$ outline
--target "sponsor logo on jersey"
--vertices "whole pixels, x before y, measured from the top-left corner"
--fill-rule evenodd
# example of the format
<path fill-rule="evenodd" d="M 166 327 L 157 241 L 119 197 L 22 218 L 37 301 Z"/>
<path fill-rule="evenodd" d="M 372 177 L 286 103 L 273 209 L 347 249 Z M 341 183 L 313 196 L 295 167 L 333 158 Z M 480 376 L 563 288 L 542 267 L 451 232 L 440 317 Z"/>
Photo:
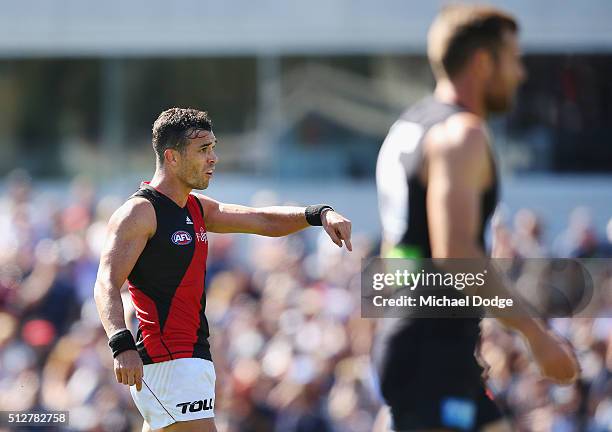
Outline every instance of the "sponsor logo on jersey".
<path fill-rule="evenodd" d="M 203 227 L 200 227 L 200 232 L 195 234 L 198 241 L 207 243 L 207 234 Z"/>
<path fill-rule="evenodd" d="M 186 216 L 186 224 L 190 224 L 193 225 L 193 224 L 192 220 L 188 217 L 190 216 Z"/>
<path fill-rule="evenodd" d="M 214 408 L 214 397 L 209 399 L 200 400 L 192 402 L 186 402 L 177 404 L 175 407 L 182 408 L 182 414 L 186 414 L 188 409 L 190 413 L 191 412 L 196 412 L 210 410 Z"/>
<path fill-rule="evenodd" d="M 179 231 L 174 232 L 171 237 L 172 242 L 177 245 L 186 245 L 191 243 L 192 242 L 192 238 L 191 234 L 187 232 L 182 230 L 177 230 Z"/>

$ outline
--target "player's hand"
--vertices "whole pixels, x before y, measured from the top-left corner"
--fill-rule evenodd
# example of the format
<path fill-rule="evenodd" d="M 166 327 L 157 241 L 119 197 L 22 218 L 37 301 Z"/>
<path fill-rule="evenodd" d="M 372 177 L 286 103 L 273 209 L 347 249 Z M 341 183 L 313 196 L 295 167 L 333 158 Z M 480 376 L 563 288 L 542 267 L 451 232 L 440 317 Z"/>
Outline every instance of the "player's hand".
<path fill-rule="evenodd" d="M 558 384 L 566 385 L 572 383 L 579 377 L 580 369 L 578 362 L 573 352 L 571 345 L 557 336 L 551 331 L 542 329 L 542 331 L 536 333 L 528 338 L 529 345 L 534 359 L 538 365 L 542 376 L 551 380 Z"/>
<path fill-rule="evenodd" d="M 351 221 L 347 219 L 337 212 L 330 210 L 326 210 L 321 217 L 323 227 L 333 242 L 341 248 L 343 240 L 347 250 L 352 251 L 351 236 Z"/>
<path fill-rule="evenodd" d="M 116 378 L 118 382 L 129 386 L 136 385 L 137 391 L 140 391 L 142 387 L 143 369 L 143 364 L 139 354 L 136 350 L 130 350 L 120 353 L 114 360 L 114 367 Z"/>

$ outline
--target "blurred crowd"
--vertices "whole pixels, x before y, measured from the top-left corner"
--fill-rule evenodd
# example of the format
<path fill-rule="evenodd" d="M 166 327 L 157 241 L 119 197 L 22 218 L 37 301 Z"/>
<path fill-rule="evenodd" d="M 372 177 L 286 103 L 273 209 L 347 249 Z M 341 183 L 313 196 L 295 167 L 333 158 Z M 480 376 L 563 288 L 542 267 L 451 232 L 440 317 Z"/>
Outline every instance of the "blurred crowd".
<path fill-rule="evenodd" d="M 360 259 L 376 254 L 376 241 L 356 234 L 353 254 L 338 248 L 315 228 L 282 239 L 252 236 L 210 235 L 207 280 L 207 315 L 211 329 L 211 346 L 217 377 L 216 418 L 219 431 L 236 432 L 371 432 L 382 404 L 370 358 L 378 322 L 360 318 Z M 0 197 L 0 410 L 69 410 L 71 431 L 139 431 L 143 422 L 125 386 L 116 383 L 112 369 L 112 357 L 93 300 L 93 288 L 108 218 L 128 195 L 98 197 L 92 185 L 83 179 L 73 180 L 66 203 L 41 200 L 33 191 L 27 173 L 15 171 L 6 180 L 6 193 Z M 568 432 L 578 431 L 599 432 L 612 430 L 612 305 L 609 298 L 591 318 L 553 319 L 551 325 L 574 344 L 583 371 L 580 381 L 568 387 L 557 387 L 539 378 L 522 342 L 491 320 L 484 319 L 482 352 L 489 365 L 489 388 L 496 399 L 512 417 L 516 430 Z M 542 223 L 533 211 L 520 210 L 512 222 L 499 220 L 494 224 L 496 255 L 515 259 L 539 256 L 611 257 L 612 221 L 607 228 L 607 238 L 598 236 L 586 209 L 576 209 L 565 232 L 549 246 L 542 241 Z M 612 273 L 605 273 L 599 285 L 612 292 Z M 135 325 L 133 310 L 127 306 L 126 319 Z M 130 305 L 128 293 L 124 288 L 124 304 Z"/>
<path fill-rule="evenodd" d="M 612 258 L 612 217 L 604 228 L 605 235 L 600 237 L 587 208 L 577 207 L 569 215 L 567 228 L 548 245 L 543 241 L 544 227 L 536 213 L 528 209 L 518 210 L 511 221 L 500 211 L 494 217 L 492 225 L 493 236 L 492 256 L 517 265 L 529 265 L 541 269 L 545 258 L 574 258 L 592 272 L 595 291 L 590 303 L 596 303 L 575 318 L 553 318 L 547 322 L 557 333 L 572 343 L 581 367 L 581 379 L 571 386 L 556 386 L 540 378 L 536 366 L 530 359 L 523 340 L 502 328 L 494 319 L 484 319 L 482 326 L 482 354 L 488 366 L 488 386 L 496 401 L 513 420 L 513 426 L 517 431 L 590 432 L 612 431 L 612 266 L 607 258 Z M 541 285 L 531 279 L 524 288 L 517 282 L 519 293 L 533 304 L 538 304 L 537 293 L 533 293 L 534 288 L 552 288 L 554 284 Z M 572 272 L 559 271 L 558 275 L 570 278 L 571 288 L 584 287 L 583 281 L 574 279 Z M 546 283 L 553 273 L 547 272 Z"/>

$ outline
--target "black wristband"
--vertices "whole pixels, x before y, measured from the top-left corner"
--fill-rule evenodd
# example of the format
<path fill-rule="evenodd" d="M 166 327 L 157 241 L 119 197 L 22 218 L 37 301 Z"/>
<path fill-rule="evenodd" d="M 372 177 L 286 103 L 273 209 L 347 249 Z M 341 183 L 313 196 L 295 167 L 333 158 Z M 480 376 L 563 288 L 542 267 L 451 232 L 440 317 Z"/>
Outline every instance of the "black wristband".
<path fill-rule="evenodd" d="M 321 216 L 324 210 L 328 209 L 332 211 L 335 210 L 331 206 L 322 204 L 317 205 L 311 205 L 305 208 L 305 216 L 308 223 L 313 226 L 322 226 Z"/>
<path fill-rule="evenodd" d="M 132 350 L 137 350 L 136 345 L 132 333 L 127 329 L 113 335 L 109 340 L 108 344 L 111 349 L 113 353 L 113 357 L 116 358 L 120 354 L 125 351 Z"/>

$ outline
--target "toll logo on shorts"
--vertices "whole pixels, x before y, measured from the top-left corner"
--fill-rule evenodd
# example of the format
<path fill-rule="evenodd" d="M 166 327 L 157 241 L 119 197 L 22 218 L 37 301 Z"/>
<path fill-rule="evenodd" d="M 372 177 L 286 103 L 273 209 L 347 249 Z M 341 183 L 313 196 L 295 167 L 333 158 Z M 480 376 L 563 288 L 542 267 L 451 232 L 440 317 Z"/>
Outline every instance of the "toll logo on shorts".
<path fill-rule="evenodd" d="M 181 230 L 174 232 L 171 237 L 172 242 L 177 245 L 186 245 L 191 243 L 192 242 L 192 238 L 191 234 L 185 231 Z"/>
<path fill-rule="evenodd" d="M 182 414 L 186 414 L 188 411 L 193 413 L 195 412 L 211 410 L 214 408 L 214 397 L 209 399 L 199 400 L 197 401 L 180 403 L 175 406 L 178 408 L 182 408 Z"/>

